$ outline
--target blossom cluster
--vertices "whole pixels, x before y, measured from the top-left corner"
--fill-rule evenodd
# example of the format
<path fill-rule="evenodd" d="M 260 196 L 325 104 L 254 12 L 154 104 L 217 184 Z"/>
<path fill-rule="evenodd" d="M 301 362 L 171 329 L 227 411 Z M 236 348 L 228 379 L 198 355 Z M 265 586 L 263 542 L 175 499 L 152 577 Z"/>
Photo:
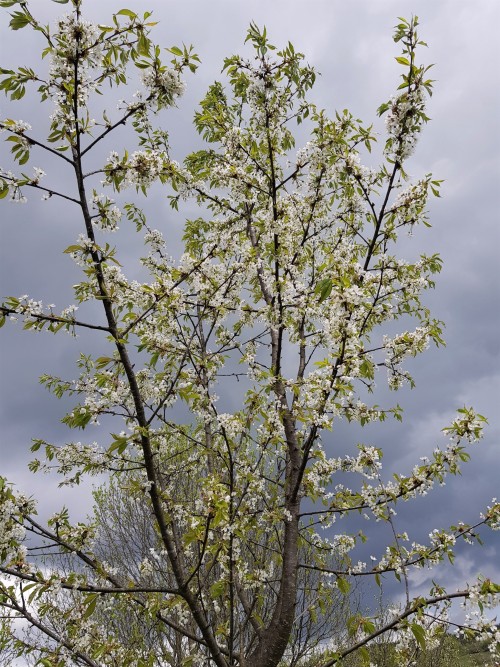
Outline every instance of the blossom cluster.
<path fill-rule="evenodd" d="M 102 194 L 99 194 L 94 190 L 92 201 L 92 206 L 98 212 L 92 223 L 103 231 L 115 232 L 119 229 L 118 224 L 122 217 L 122 212 L 114 203 L 114 201 Z"/>
<path fill-rule="evenodd" d="M 25 121 L 21 120 L 4 119 L 0 121 L 0 133 L 8 130 L 10 132 L 22 136 L 26 132 L 32 129 L 31 125 Z"/>
<path fill-rule="evenodd" d="M 467 611 L 464 624 L 458 631 L 458 635 L 469 637 L 473 636 L 477 641 L 486 641 L 488 646 L 488 650 L 493 658 L 500 659 L 500 630 L 496 618 L 492 619 L 487 617 L 486 610 L 496 608 L 500 603 L 500 587 L 489 580 L 480 578 L 476 584 L 468 586 L 467 595 L 463 603 L 463 606 Z"/>
<path fill-rule="evenodd" d="M 389 386 L 394 389 L 398 388 L 403 384 L 405 380 L 411 380 L 410 376 L 406 373 L 400 370 L 400 365 L 404 358 L 410 356 L 415 356 L 429 347 L 430 333 L 429 326 L 421 326 L 416 328 L 413 332 L 404 332 L 394 337 L 384 336 L 383 340 L 385 349 L 388 353 L 385 362 L 389 375 Z"/>
<path fill-rule="evenodd" d="M 92 70 L 100 65 L 103 51 L 99 38 L 100 32 L 99 27 L 78 17 L 73 12 L 59 19 L 57 25 L 57 30 L 53 37 L 58 47 L 52 51 L 51 58 L 50 76 L 47 88 L 48 93 L 54 101 L 55 108 L 51 118 L 53 126 L 59 126 L 73 128 L 75 123 L 73 103 L 74 98 L 80 108 L 85 108 L 90 95 L 97 88 L 97 82 Z M 78 78 L 75 82 L 75 66 L 78 66 Z"/>
<path fill-rule="evenodd" d="M 429 183 L 429 179 L 425 178 L 420 180 L 399 194 L 393 204 L 392 208 L 396 213 L 396 217 L 401 225 L 407 225 L 410 231 L 414 224 L 425 219 L 423 215 L 427 201 Z"/>
<path fill-rule="evenodd" d="M 4 192 L 7 190 L 10 202 L 18 204 L 25 204 L 27 200 L 15 175 L 12 171 L 5 171 L 0 168 L 0 190 Z"/>
<path fill-rule="evenodd" d="M 410 90 L 392 98 L 389 105 L 389 110 L 386 117 L 386 127 L 389 137 L 386 148 L 387 156 L 400 163 L 407 159 L 413 154 L 422 125 L 425 106 L 425 91 L 418 86 Z"/>
<path fill-rule="evenodd" d="M 179 71 L 164 66 L 160 68 L 157 66 L 148 68 L 143 70 L 141 76 L 142 81 L 149 94 L 148 99 L 156 103 L 157 110 L 167 107 L 172 106 L 177 98 L 181 96 L 185 90 L 185 83 L 181 80 Z"/>
<path fill-rule="evenodd" d="M 46 456 L 45 460 L 33 459 L 30 463 L 30 469 L 34 472 L 39 470 L 47 473 L 55 470 L 66 478 L 61 484 L 68 485 L 79 484 L 82 473 L 97 475 L 106 471 L 109 467 L 112 457 L 108 454 L 95 442 L 90 445 L 74 442 L 59 446 L 52 445 L 44 442 L 40 442 L 35 446 L 35 450 L 43 444 Z"/>
<path fill-rule="evenodd" d="M 35 502 L 21 494 L 15 494 L 8 485 L 5 479 L 0 476 L 0 565 L 10 567 L 14 565 L 18 570 L 25 570 L 29 567 L 27 563 L 27 550 L 23 542 L 26 535 L 26 529 L 24 525 L 24 516 L 35 511 Z"/>
<path fill-rule="evenodd" d="M 105 166 L 106 179 L 103 182 L 104 186 L 112 184 L 118 189 L 133 186 L 140 188 L 148 188 L 161 176 L 165 169 L 168 159 L 166 154 L 158 150 L 150 150 L 148 151 L 135 151 L 129 156 L 120 159 L 119 155 L 115 150 L 111 153 Z"/>
<path fill-rule="evenodd" d="M 487 510 L 485 514 L 481 514 L 481 518 L 484 519 L 492 530 L 500 530 L 500 502 L 497 501 L 497 498 L 493 498 L 490 506 L 487 506 Z"/>

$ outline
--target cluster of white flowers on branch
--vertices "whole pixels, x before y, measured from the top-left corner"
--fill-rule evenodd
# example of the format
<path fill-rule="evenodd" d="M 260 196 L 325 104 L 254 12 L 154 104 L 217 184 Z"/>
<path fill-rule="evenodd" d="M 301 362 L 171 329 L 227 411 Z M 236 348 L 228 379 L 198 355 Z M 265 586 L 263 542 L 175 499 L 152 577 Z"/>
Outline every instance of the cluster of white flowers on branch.
<path fill-rule="evenodd" d="M 130 156 L 126 155 L 121 160 L 117 152 L 112 152 L 105 167 L 106 179 L 103 184 L 113 184 L 117 187 L 124 188 L 131 185 L 141 188 L 147 188 L 162 176 L 168 163 L 168 159 L 166 154 L 156 150 L 151 151 L 135 151 Z"/>
<path fill-rule="evenodd" d="M 23 514 L 35 511 L 35 505 L 34 501 L 20 494 L 15 494 L 5 479 L 0 476 L 0 557 L 2 563 L 6 563 L 8 567 L 13 564 L 20 569 L 24 569 L 26 560 L 27 550 L 23 543 L 26 532 L 23 522 Z"/>

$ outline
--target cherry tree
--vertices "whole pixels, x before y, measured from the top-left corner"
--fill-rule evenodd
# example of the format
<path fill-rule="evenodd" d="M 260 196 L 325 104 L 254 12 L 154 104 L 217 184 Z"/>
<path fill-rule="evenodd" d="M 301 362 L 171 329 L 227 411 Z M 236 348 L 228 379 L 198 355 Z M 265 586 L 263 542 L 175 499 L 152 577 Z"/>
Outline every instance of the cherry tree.
<path fill-rule="evenodd" d="M 73 522 L 65 507 L 45 523 L 37 518 L 35 500 L 0 480 L 0 601 L 3 611 L 0 647 L 8 657 L 39 665 L 271 667 L 306 664 L 331 667 L 355 652 L 369 665 L 371 641 L 396 630 L 401 664 L 412 664 L 416 650 L 439 640 L 454 598 L 471 607 L 470 630 L 499 650 L 499 630 L 481 611 L 497 602 L 500 587 L 485 579 L 449 592 L 437 583 L 426 597 L 412 595 L 408 572 L 452 559 L 456 541 L 478 541 L 478 527 L 500 528 L 500 504 L 494 499 L 472 526 L 462 522 L 432 531 L 425 545 L 396 530 L 383 556 L 368 566 L 355 557 L 364 535 L 349 525 L 358 514 L 394 525 L 394 506 L 429 491 L 469 458 L 468 444 L 480 440 L 485 418 L 464 407 L 445 430 L 450 441 L 412 469 L 385 479 L 380 448 L 361 443 L 355 456 L 345 454 L 330 431 L 341 420 L 364 423 L 402 417 L 398 404 L 382 407 L 370 401 L 376 377 L 385 371 L 392 390 L 414 382 L 402 362 L 441 342 L 441 326 L 421 300 L 441 268 L 440 256 L 423 254 L 413 263 L 398 257 L 398 237 L 419 225 L 427 226 L 427 197 L 439 194 L 440 181 L 428 173 L 412 181 L 404 168 L 427 121 L 424 105 L 433 88 L 427 67 L 416 63 L 421 46 L 415 18 L 398 22 L 393 39 L 401 46 L 402 80 L 393 98 L 380 106 L 388 134 L 376 167 L 363 166 L 360 155 L 376 146 L 374 131 L 345 110 L 331 118 L 308 99 L 317 75 L 290 43 L 280 50 L 270 43 L 265 28 L 249 27 L 250 57 L 231 56 L 224 61 L 225 82 L 211 85 L 193 120 L 206 146 L 178 163 L 171 158 L 167 132 L 156 125 L 157 114 L 173 106 L 184 89 L 183 72 L 196 70 L 199 59 L 191 48 L 170 47 L 168 64 L 150 35 L 155 25 L 150 14 L 121 9 L 106 26 L 85 21 L 80 0 L 71 0 L 71 11 L 51 26 L 40 24 L 26 1 L 0 0 L 10 11 L 10 28 L 34 30 L 44 37 L 50 68 L 45 76 L 28 67 L 1 70 L 1 88 L 13 102 L 28 94 L 50 106 L 50 132 L 40 139 L 25 120 L 3 118 L 0 124 L 18 167 L 0 170 L 0 197 L 22 203 L 30 192 L 72 204 L 82 232 L 65 251 L 83 271 L 74 289 L 75 303 L 60 311 L 28 295 L 6 297 L 1 306 L 1 324 L 17 319 L 28 329 L 73 335 L 84 328 L 103 338 L 102 356 L 80 355 L 76 380 L 45 374 L 40 381 L 57 396 L 71 395 L 76 403 L 63 420 L 69 428 L 90 432 L 100 419 L 113 424 L 106 442 L 69 440 L 63 447 L 38 438 L 33 444 L 32 471 L 57 470 L 64 484 L 78 485 L 86 476 L 105 475 L 110 483 L 96 494 L 96 512 L 88 522 Z M 184 253 L 176 260 L 168 255 L 163 232 L 152 227 L 133 192 L 146 194 L 154 183 L 163 184 L 175 212 L 186 199 L 199 204 L 200 217 L 185 222 Z M 405 606 L 382 617 L 351 613 L 341 634 L 332 609 L 348 598 L 354 581 L 369 578 L 379 584 L 390 575 L 403 583 Z M 145 250 L 141 262 L 147 281 L 130 280 L 108 235 L 133 225 Z M 99 95 L 131 82 L 139 72 L 142 88 L 96 121 Z M 46 155 L 58 160 L 75 181 L 71 191 L 61 190 L 39 166 L 24 166 Z M 127 122 L 134 130 L 130 148 L 110 152 Z M 100 306 L 102 320 L 80 319 L 77 307 L 87 302 Z M 310 140 L 297 151 L 293 131 L 301 122 L 310 129 Z"/>

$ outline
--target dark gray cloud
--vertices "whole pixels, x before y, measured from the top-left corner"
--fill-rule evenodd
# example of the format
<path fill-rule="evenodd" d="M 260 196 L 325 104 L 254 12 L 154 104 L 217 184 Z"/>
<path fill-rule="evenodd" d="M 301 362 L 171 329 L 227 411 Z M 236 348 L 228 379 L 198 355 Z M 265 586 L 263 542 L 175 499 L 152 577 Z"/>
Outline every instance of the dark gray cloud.
<path fill-rule="evenodd" d="M 457 406 L 473 405 L 491 421 L 483 442 L 474 450 L 472 463 L 464 467 L 464 475 L 428 497 L 403 507 L 396 522 L 423 541 L 429 530 L 462 520 L 472 522 L 491 497 L 500 494 L 500 370 L 499 359 L 500 301 L 498 267 L 500 231 L 498 207 L 500 103 L 497 68 L 500 56 L 497 38 L 500 10 L 497 0 L 421 0 L 287 1 L 184 0 L 183 4 L 149 0 L 139 8 L 151 8 L 159 21 L 157 40 L 166 46 L 192 42 L 204 61 L 196 76 L 188 77 L 188 89 L 177 109 L 165 115 L 164 122 L 170 129 L 173 154 L 178 160 L 200 143 L 191 125 L 194 108 L 209 84 L 219 77 L 224 56 L 240 51 L 250 20 L 266 27 L 276 45 L 290 40 L 321 73 L 313 97 L 330 111 L 347 108 L 383 133 L 383 125 L 375 116 L 375 109 L 394 92 L 399 74 L 391 31 L 398 16 L 420 15 L 422 36 L 430 45 L 420 53 L 422 61 L 435 63 L 435 94 L 428 107 L 432 121 L 425 130 L 410 168 L 415 177 L 430 171 L 443 180 L 443 199 L 431 203 L 432 230 L 417 231 L 412 239 L 404 240 L 403 251 L 410 256 L 421 251 L 441 253 L 445 263 L 435 291 L 426 297 L 436 316 L 446 321 L 447 348 L 430 351 L 412 364 L 418 388 L 402 392 L 398 399 L 405 409 L 405 423 L 354 429 L 341 424 L 327 444 L 332 452 L 344 451 L 360 440 L 384 446 L 389 471 L 409 471 L 415 462 L 443 440 L 439 430 L 449 423 Z M 60 504 L 76 505 L 80 514 L 87 512 L 89 489 L 57 491 L 57 480 L 33 476 L 26 470 L 31 437 L 42 437 L 62 444 L 69 435 L 59 422 L 66 404 L 55 400 L 36 381 L 41 373 L 49 371 L 73 378 L 74 361 L 80 351 L 97 351 L 97 337 L 90 333 L 77 338 L 28 333 L 10 325 L 1 329 L 1 427 L 0 472 L 40 498 L 43 513 L 53 512 Z M 0 295 L 28 294 L 63 307 L 72 301 L 71 287 L 78 275 L 71 261 L 60 253 L 80 233 L 78 216 L 71 205 L 36 201 L 36 197 L 22 208 L 2 204 L 0 263 Z M 499 541 L 488 536 L 487 548 L 461 551 L 457 569 L 444 575 L 451 585 L 480 572 L 500 580 L 498 561 Z M 39 50 L 36 38 L 6 31 L 7 13 L 2 12 L 2 66 L 37 63 Z M 161 227 L 174 252 L 179 248 L 183 219 L 171 212 L 163 194 L 157 190 L 146 204 L 154 226 Z M 16 107 L 0 99 L 1 117 L 19 117 L 43 129 L 49 109 L 38 106 L 35 113 L 27 100 Z M 105 3 L 87 2 L 88 18 L 103 22 L 126 2 L 109 0 Z M 123 249 L 133 275 L 139 269 L 131 261 L 137 254 L 133 235 L 124 229 Z M 36 0 L 32 9 L 49 19 L 65 8 L 45 0 Z M 368 550 L 379 554 L 386 536 L 374 531 Z M 381 403 L 391 399 L 380 378 Z M 65 176 L 51 173 L 47 178 L 65 184 Z M 7 160 L 5 145 L 1 145 L 1 161 Z M 140 4 L 130 0 L 131 9 Z"/>

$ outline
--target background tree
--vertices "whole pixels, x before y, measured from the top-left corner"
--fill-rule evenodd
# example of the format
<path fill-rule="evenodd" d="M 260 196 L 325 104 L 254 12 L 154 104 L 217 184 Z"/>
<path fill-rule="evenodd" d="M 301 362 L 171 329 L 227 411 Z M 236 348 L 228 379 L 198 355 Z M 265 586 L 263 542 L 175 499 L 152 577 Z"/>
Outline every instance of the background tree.
<path fill-rule="evenodd" d="M 72 524 L 66 508 L 53 515 L 46 526 L 35 518 L 35 503 L 1 482 L 2 586 L 0 599 L 13 633 L 1 635 L 4 648 L 41 664 L 140 665 L 165 664 L 276 667 L 282 660 L 296 662 L 324 636 L 339 594 L 349 596 L 352 578 L 394 575 L 405 584 L 406 606 L 387 620 L 355 613 L 347 621 L 349 640 L 322 653 L 318 665 L 330 667 L 356 651 L 368 665 L 368 643 L 392 629 L 422 645 L 440 628 L 452 598 L 493 605 L 500 588 L 487 579 L 450 593 L 436 585 L 426 598 L 412 598 L 407 571 L 452 557 L 456 539 L 476 540 L 478 526 L 499 527 L 500 506 L 495 500 L 473 527 L 463 523 L 432 532 L 429 544 L 416 544 L 394 527 L 393 505 L 427 491 L 469 457 L 464 444 L 479 439 L 485 418 L 464 407 L 448 429 L 450 444 L 406 474 L 383 480 L 380 449 L 361 443 L 357 456 L 344 456 L 334 439 L 323 436 L 340 420 L 367 422 L 401 416 L 399 405 L 382 408 L 370 401 L 378 368 L 386 368 L 391 389 L 413 380 L 401 365 L 405 357 L 422 353 L 431 341 L 441 344 L 441 326 L 419 299 L 441 267 L 438 255 L 423 255 L 411 264 L 396 255 L 399 233 L 425 223 L 428 193 L 438 194 L 439 182 L 429 174 L 410 184 L 404 167 L 426 122 L 425 101 L 432 88 L 427 67 L 416 65 L 417 19 L 399 21 L 394 39 L 404 47 L 398 61 L 405 70 L 396 96 L 378 109 L 386 118 L 388 136 L 379 168 L 362 167 L 359 150 L 373 148 L 373 132 L 345 110 L 332 120 L 307 99 L 316 75 L 290 43 L 279 51 L 254 24 L 247 32 L 254 58 L 229 57 L 223 65 L 229 84 L 213 83 L 195 116 L 195 126 L 210 147 L 189 155 L 182 166 L 170 158 L 167 133 L 152 124 L 153 115 L 170 106 L 183 91 L 182 70 L 196 68 L 197 57 L 190 49 L 170 48 L 171 64 L 161 62 L 161 49 L 150 40 L 151 16 L 121 9 L 108 26 L 90 24 L 81 17 L 81 1 L 52 29 L 37 22 L 26 2 L 3 0 L 0 4 L 12 8 L 11 28 L 30 27 L 45 37 L 51 65 L 47 79 L 29 69 L 3 70 L 1 86 L 14 101 L 35 81 L 42 100 L 54 105 L 47 142 L 37 139 L 26 122 L 7 118 L 1 123 L 18 164 L 27 164 L 34 149 L 55 155 L 73 173 L 75 188 L 70 193 L 42 184 L 43 171 L 36 167 L 33 174 L 0 171 L 3 197 L 21 202 L 30 188 L 73 203 L 85 230 L 66 251 L 83 270 L 83 278 L 74 288 L 77 303 L 98 302 L 105 320 L 79 320 L 74 304 L 60 313 L 27 296 L 6 298 L 1 317 L 23 318 L 26 328 L 73 332 L 85 327 L 103 335 L 103 356 L 81 355 L 76 381 L 45 375 L 41 381 L 58 396 L 73 395 L 79 401 L 63 420 L 71 428 L 84 428 L 110 416 L 113 425 L 108 444 L 71 442 L 61 447 L 38 439 L 32 447 L 46 456 L 33 461 L 32 470 L 55 467 L 68 483 L 78 483 L 84 474 L 111 473 L 129 508 L 139 504 L 134 531 L 122 548 L 131 563 L 108 563 L 105 536 L 124 534 L 118 517 L 103 516 L 99 500 L 95 520 Z M 177 263 L 168 256 L 161 233 L 151 227 L 136 202 L 123 202 L 121 210 L 102 187 L 146 193 L 154 182 L 170 185 L 174 210 L 183 198 L 196 198 L 204 216 L 185 223 L 185 252 Z M 361 513 L 392 525 L 395 539 L 371 569 L 353 557 L 363 533 L 333 526 L 336 520 Z M 150 279 L 130 282 L 104 233 L 115 231 L 123 217 L 136 227 L 150 251 L 141 261 Z M 126 82 L 128 66 L 140 71 L 143 89 L 128 102 L 120 102 L 118 116 L 95 121 L 92 95 Z M 136 131 L 137 150 L 114 152 L 96 169 L 98 152 L 128 120 Z M 292 128 L 305 120 L 311 125 L 311 140 L 296 153 Z M 477 631 L 496 640 L 496 627 L 480 616 Z M 407 642 L 401 642 L 401 660 L 411 660 Z M 17 631 L 16 620 L 25 620 L 27 633 Z"/>
<path fill-rule="evenodd" d="M 147 579 L 149 585 L 155 584 L 158 588 L 173 585 L 171 574 L 157 555 L 162 549 L 150 512 L 144 503 L 139 503 L 112 481 L 95 492 L 95 516 L 99 527 L 93 554 L 128 581 L 133 581 L 143 578 Z M 300 569 L 299 574 L 296 615 L 296 620 L 287 651 L 287 666 L 302 665 L 305 658 L 321 649 L 322 644 L 333 640 L 341 646 L 346 640 L 348 617 L 360 609 L 360 593 L 353 589 L 347 597 L 339 591 L 329 591 L 325 600 L 317 597 L 321 573 L 312 569 Z M 174 664 L 181 663 L 185 651 L 182 634 L 160 623 L 147 625 L 127 604 L 119 605 L 115 604 L 117 631 L 123 644 L 136 643 L 138 634 L 141 642 L 146 642 L 157 657 L 172 654 Z M 308 548 L 304 544 L 300 556 L 303 563 L 308 561 Z M 109 612 L 105 611 L 101 623 L 110 624 Z M 343 563 L 335 563 L 332 557 L 332 567 L 341 567 Z"/>

